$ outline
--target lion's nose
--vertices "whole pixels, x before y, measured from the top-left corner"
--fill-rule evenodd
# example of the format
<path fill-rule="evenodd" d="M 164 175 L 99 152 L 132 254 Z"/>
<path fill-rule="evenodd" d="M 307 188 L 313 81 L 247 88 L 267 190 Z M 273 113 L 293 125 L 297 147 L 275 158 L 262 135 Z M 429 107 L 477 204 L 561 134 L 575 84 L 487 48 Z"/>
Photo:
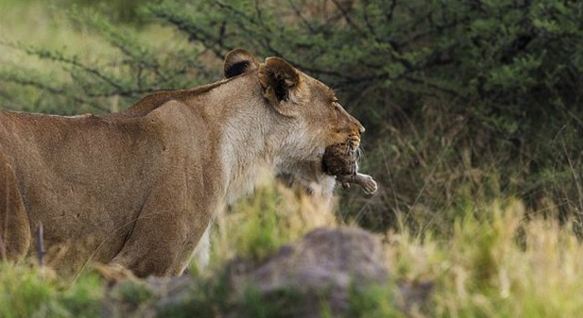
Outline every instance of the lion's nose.
<path fill-rule="evenodd" d="M 362 134 L 365 132 L 365 129 L 363 125 L 358 120 L 354 119 L 353 122 L 354 126 L 353 127 L 354 130 L 358 130 L 359 133 Z M 355 126 L 357 127 L 354 127 Z"/>
<path fill-rule="evenodd" d="M 364 127 L 358 119 L 347 113 L 348 117 L 347 119 L 349 120 L 347 129 L 349 126 L 352 132 L 358 131 L 361 134 L 365 132 L 365 128 Z"/>

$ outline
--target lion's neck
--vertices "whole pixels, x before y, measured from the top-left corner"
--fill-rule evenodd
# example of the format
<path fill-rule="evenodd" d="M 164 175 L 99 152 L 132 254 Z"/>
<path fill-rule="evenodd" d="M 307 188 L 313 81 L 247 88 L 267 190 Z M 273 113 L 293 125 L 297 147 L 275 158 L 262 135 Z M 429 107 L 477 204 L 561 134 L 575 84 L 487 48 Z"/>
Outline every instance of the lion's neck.
<path fill-rule="evenodd" d="M 195 103 L 204 108 L 203 112 L 208 121 L 214 124 L 209 128 L 216 131 L 212 134 L 217 136 L 219 146 L 217 155 L 222 177 L 223 189 L 227 204 L 230 204 L 242 196 L 252 191 L 265 174 L 273 173 L 280 157 L 279 145 L 275 141 L 282 138 L 281 133 L 277 131 L 277 119 L 273 111 L 268 108 L 258 90 L 254 91 L 250 87 L 256 89 L 253 78 L 249 77 L 227 85 L 219 86 L 198 99 Z"/>
<path fill-rule="evenodd" d="M 256 185 L 263 179 L 271 178 L 280 159 L 279 152 L 280 145 L 274 142 L 280 133 L 275 130 L 269 117 L 274 115 L 268 112 L 263 105 L 241 105 L 241 111 L 234 112 L 232 117 L 228 118 L 222 134 L 222 140 L 221 159 L 225 175 L 227 203 L 232 203 L 240 197 L 253 191 Z"/>

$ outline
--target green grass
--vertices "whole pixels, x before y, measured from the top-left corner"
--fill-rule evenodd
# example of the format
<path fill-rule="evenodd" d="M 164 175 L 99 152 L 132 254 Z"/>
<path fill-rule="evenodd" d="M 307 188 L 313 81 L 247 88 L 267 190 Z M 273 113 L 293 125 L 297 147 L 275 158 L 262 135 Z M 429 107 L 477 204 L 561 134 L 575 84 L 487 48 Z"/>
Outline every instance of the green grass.
<path fill-rule="evenodd" d="M 40 270 L 31 266 L 0 263 L 0 317 L 95 317 L 99 316 L 101 308 L 100 302 L 104 295 L 104 283 L 94 274 L 84 274 L 72 284 L 56 276 L 48 269 Z"/>
<path fill-rule="evenodd" d="M 398 309 L 396 305 L 395 286 L 389 285 L 391 287 L 373 286 L 363 289 L 356 286 L 351 291 L 349 302 L 349 310 L 347 317 L 380 318 L 381 317 L 405 317 L 404 313 Z"/>

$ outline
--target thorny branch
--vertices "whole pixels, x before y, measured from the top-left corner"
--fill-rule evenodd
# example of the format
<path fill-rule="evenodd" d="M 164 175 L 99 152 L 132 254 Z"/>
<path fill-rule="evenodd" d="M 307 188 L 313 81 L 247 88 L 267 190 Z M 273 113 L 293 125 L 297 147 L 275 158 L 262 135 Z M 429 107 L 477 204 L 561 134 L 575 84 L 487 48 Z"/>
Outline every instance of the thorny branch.
<path fill-rule="evenodd" d="M 97 104 L 93 101 L 74 95 L 68 94 L 66 89 L 61 88 L 57 88 L 48 86 L 43 83 L 29 79 L 10 78 L 1 80 L 5 81 L 10 82 L 25 86 L 29 86 L 34 87 L 55 95 L 66 96 L 74 101 L 87 105 L 98 110 L 108 112 L 108 109 Z"/>

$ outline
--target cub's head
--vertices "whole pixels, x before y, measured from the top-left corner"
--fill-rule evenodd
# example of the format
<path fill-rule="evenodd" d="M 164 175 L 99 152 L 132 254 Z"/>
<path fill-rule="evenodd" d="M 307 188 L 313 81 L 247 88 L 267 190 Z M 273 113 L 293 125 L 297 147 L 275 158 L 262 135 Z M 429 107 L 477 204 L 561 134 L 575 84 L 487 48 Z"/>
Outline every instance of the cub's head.
<path fill-rule="evenodd" d="M 312 160 L 321 159 L 326 147 L 340 143 L 346 143 L 353 149 L 359 148 L 361 135 L 365 130 L 361 123 L 347 112 L 340 103 L 333 90 L 326 85 L 302 72 L 281 58 L 275 57 L 269 57 L 262 63 L 258 62 L 251 54 L 241 49 L 237 49 L 226 55 L 224 70 L 225 77 L 229 78 L 250 72 L 256 72 L 263 97 L 268 107 L 272 108 L 280 120 L 281 125 L 294 128 L 288 141 L 290 147 L 295 149 L 302 158 L 297 159 Z"/>

